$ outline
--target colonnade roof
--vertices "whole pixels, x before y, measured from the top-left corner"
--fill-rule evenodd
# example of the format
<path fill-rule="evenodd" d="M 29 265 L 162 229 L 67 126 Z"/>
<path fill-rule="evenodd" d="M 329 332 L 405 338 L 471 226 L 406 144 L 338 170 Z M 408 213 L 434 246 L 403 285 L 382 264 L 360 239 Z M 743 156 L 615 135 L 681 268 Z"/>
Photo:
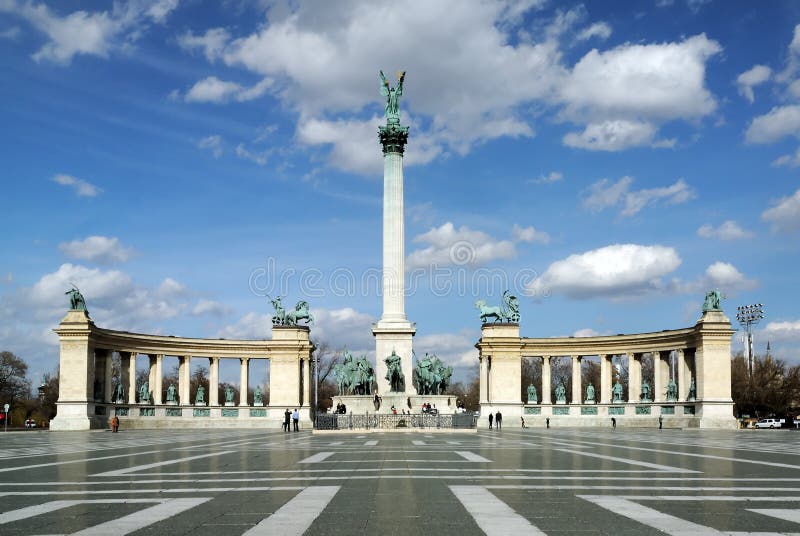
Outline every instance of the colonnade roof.
<path fill-rule="evenodd" d="M 93 326 L 91 330 L 91 338 L 96 348 L 125 352 L 134 352 L 142 354 L 156 354 L 180 356 L 236 358 L 270 358 L 273 354 L 282 350 L 296 352 L 299 346 L 310 346 L 308 339 L 308 328 L 303 326 L 293 329 L 300 336 L 293 338 L 277 338 L 273 336 L 273 340 L 209 339 L 135 333 L 98 328 Z"/>
<path fill-rule="evenodd" d="M 622 334 L 606 336 L 580 337 L 520 338 L 523 356 L 541 356 L 545 355 L 554 356 L 587 356 L 605 354 L 614 355 L 632 352 L 637 353 L 644 353 L 654 351 L 666 351 L 692 348 L 696 347 L 696 328 L 679 329 L 656 332 L 633 334 Z"/>

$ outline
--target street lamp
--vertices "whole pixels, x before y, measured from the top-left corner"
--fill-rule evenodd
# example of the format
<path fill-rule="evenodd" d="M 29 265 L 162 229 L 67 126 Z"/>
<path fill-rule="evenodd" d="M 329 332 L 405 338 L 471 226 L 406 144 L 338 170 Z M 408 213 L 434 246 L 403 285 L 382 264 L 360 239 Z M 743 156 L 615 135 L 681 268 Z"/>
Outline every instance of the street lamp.
<path fill-rule="evenodd" d="M 753 343 L 752 328 L 758 324 L 764 317 L 763 310 L 763 304 L 760 303 L 756 304 L 741 306 L 737 307 L 737 319 L 745 332 L 745 355 L 748 365 L 748 373 L 752 378 L 754 360 Z"/>

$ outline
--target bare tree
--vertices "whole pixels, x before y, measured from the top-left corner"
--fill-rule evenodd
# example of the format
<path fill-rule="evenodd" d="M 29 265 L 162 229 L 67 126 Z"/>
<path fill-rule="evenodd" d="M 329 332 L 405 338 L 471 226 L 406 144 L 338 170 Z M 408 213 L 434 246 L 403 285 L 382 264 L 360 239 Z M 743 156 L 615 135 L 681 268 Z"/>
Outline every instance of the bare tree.
<path fill-rule="evenodd" d="M 3 351 L 0 354 L 0 403 L 8 403 L 13 406 L 16 402 L 30 398 L 30 389 L 31 385 L 30 381 L 27 377 L 28 366 L 26 362 L 11 352 Z"/>

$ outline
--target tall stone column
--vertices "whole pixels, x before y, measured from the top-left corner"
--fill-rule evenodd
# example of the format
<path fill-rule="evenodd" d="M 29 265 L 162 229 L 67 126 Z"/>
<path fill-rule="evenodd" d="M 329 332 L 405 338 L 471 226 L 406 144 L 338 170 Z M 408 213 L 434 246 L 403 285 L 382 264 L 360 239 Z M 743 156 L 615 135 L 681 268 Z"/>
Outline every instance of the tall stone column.
<path fill-rule="evenodd" d="M 600 356 L 601 377 L 600 394 L 600 403 L 610 403 L 612 390 L 611 356 L 607 354 L 601 354 Z"/>
<path fill-rule="evenodd" d="M 638 403 L 640 399 L 641 389 L 641 354 L 637 353 L 627 352 L 629 372 L 628 377 L 628 384 L 629 403 Z"/>
<path fill-rule="evenodd" d="M 551 370 L 551 356 L 547 355 L 541 357 L 543 358 L 542 366 L 542 404 L 552 404 L 552 393 Z"/>
<path fill-rule="evenodd" d="M 135 404 L 136 402 L 137 387 L 136 382 L 136 359 L 138 354 L 135 351 L 130 353 L 129 359 L 128 378 L 128 404 Z"/>
<path fill-rule="evenodd" d="M 485 404 L 489 402 L 488 397 L 488 364 L 489 356 L 483 355 L 479 357 L 480 361 L 479 384 L 479 404 Z"/>
<path fill-rule="evenodd" d="M 665 394 L 666 386 L 664 382 L 662 356 L 662 352 L 658 351 L 655 351 L 651 353 L 653 361 L 654 375 L 653 398 L 654 402 L 663 402 L 665 399 Z"/>
<path fill-rule="evenodd" d="M 684 349 L 676 349 L 677 359 L 677 369 L 678 395 L 678 401 L 685 401 L 688 394 L 689 385 L 686 379 L 686 370 L 685 353 Z"/>
<path fill-rule="evenodd" d="M 160 354 L 156 355 L 155 376 L 155 383 L 150 385 L 153 393 L 153 403 L 159 405 L 163 404 L 163 361 L 164 355 Z"/>
<path fill-rule="evenodd" d="M 191 378 L 191 356 L 189 355 L 179 357 L 179 403 L 182 405 L 189 405 L 192 403 L 190 390 Z"/>
<path fill-rule="evenodd" d="M 310 386 L 312 385 L 310 359 L 301 359 L 302 367 L 302 398 L 301 405 L 306 406 L 307 404 L 310 408 Z"/>
<path fill-rule="evenodd" d="M 94 356 L 94 365 L 93 372 L 94 380 L 92 383 L 92 399 L 98 402 L 106 402 L 105 382 L 106 372 L 108 369 L 108 350 L 102 349 L 95 349 Z"/>
<path fill-rule="evenodd" d="M 240 395 L 239 406 L 248 406 L 249 371 L 249 358 L 240 358 Z"/>
<path fill-rule="evenodd" d="M 209 406 L 219 406 L 219 357 L 211 357 L 210 360 L 209 385 Z"/>
<path fill-rule="evenodd" d="M 572 404 L 579 404 L 583 401 L 581 399 L 582 393 L 582 385 L 581 368 L 582 360 L 581 356 L 572 356 Z"/>
<path fill-rule="evenodd" d="M 379 126 L 379 136 L 383 151 L 384 161 L 383 236 L 383 270 L 382 274 L 383 310 L 381 318 L 371 329 L 376 340 L 376 378 L 379 394 L 388 394 L 392 388 L 386 378 L 387 368 L 385 361 L 393 352 L 401 358 L 401 366 L 405 382 L 405 394 L 417 394 L 412 382 L 413 374 L 412 339 L 416 332 L 415 325 L 407 320 L 404 305 L 405 293 L 403 160 L 404 148 L 408 138 L 408 127 L 399 125 L 399 116 L 388 118 L 386 126 Z"/>
<path fill-rule="evenodd" d="M 85 310 L 70 310 L 55 331 L 59 335 L 60 347 L 60 382 L 56 417 L 51 421 L 50 430 L 86 430 L 103 426 L 105 419 L 96 418 L 94 403 L 92 399 L 93 389 L 94 325 Z"/>
<path fill-rule="evenodd" d="M 157 356 L 156 354 L 148 354 L 149 361 L 148 376 L 148 387 L 150 394 L 149 401 L 150 405 L 155 403 L 156 395 L 156 379 L 158 375 Z"/>
<path fill-rule="evenodd" d="M 120 356 L 120 376 L 119 380 L 122 384 L 123 392 L 124 397 L 128 396 L 130 389 L 129 376 L 130 378 L 130 352 L 119 352 Z M 115 398 L 112 402 L 118 402 Z M 124 403 L 124 399 L 119 402 Z"/>

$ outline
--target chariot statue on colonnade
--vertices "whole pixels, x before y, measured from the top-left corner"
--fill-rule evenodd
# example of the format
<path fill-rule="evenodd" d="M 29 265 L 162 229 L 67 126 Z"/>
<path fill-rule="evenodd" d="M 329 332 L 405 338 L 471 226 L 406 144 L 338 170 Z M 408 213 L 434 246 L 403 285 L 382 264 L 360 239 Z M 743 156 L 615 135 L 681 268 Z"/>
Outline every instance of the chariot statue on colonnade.
<path fill-rule="evenodd" d="M 274 299 L 268 297 L 274 309 L 274 313 L 272 317 L 272 322 L 273 326 L 297 326 L 300 320 L 306 320 L 308 325 L 314 324 L 314 317 L 309 311 L 309 304 L 303 300 L 298 301 L 294 310 L 286 310 L 282 303 L 283 297 L 279 296 Z"/>
<path fill-rule="evenodd" d="M 499 306 L 488 306 L 484 300 L 479 300 L 475 302 L 475 306 L 479 311 L 479 315 L 482 323 L 488 323 L 489 319 L 493 318 L 495 323 L 519 323 L 520 319 L 519 302 L 518 298 L 510 293 L 507 289 L 503 294 L 503 303 Z"/>

